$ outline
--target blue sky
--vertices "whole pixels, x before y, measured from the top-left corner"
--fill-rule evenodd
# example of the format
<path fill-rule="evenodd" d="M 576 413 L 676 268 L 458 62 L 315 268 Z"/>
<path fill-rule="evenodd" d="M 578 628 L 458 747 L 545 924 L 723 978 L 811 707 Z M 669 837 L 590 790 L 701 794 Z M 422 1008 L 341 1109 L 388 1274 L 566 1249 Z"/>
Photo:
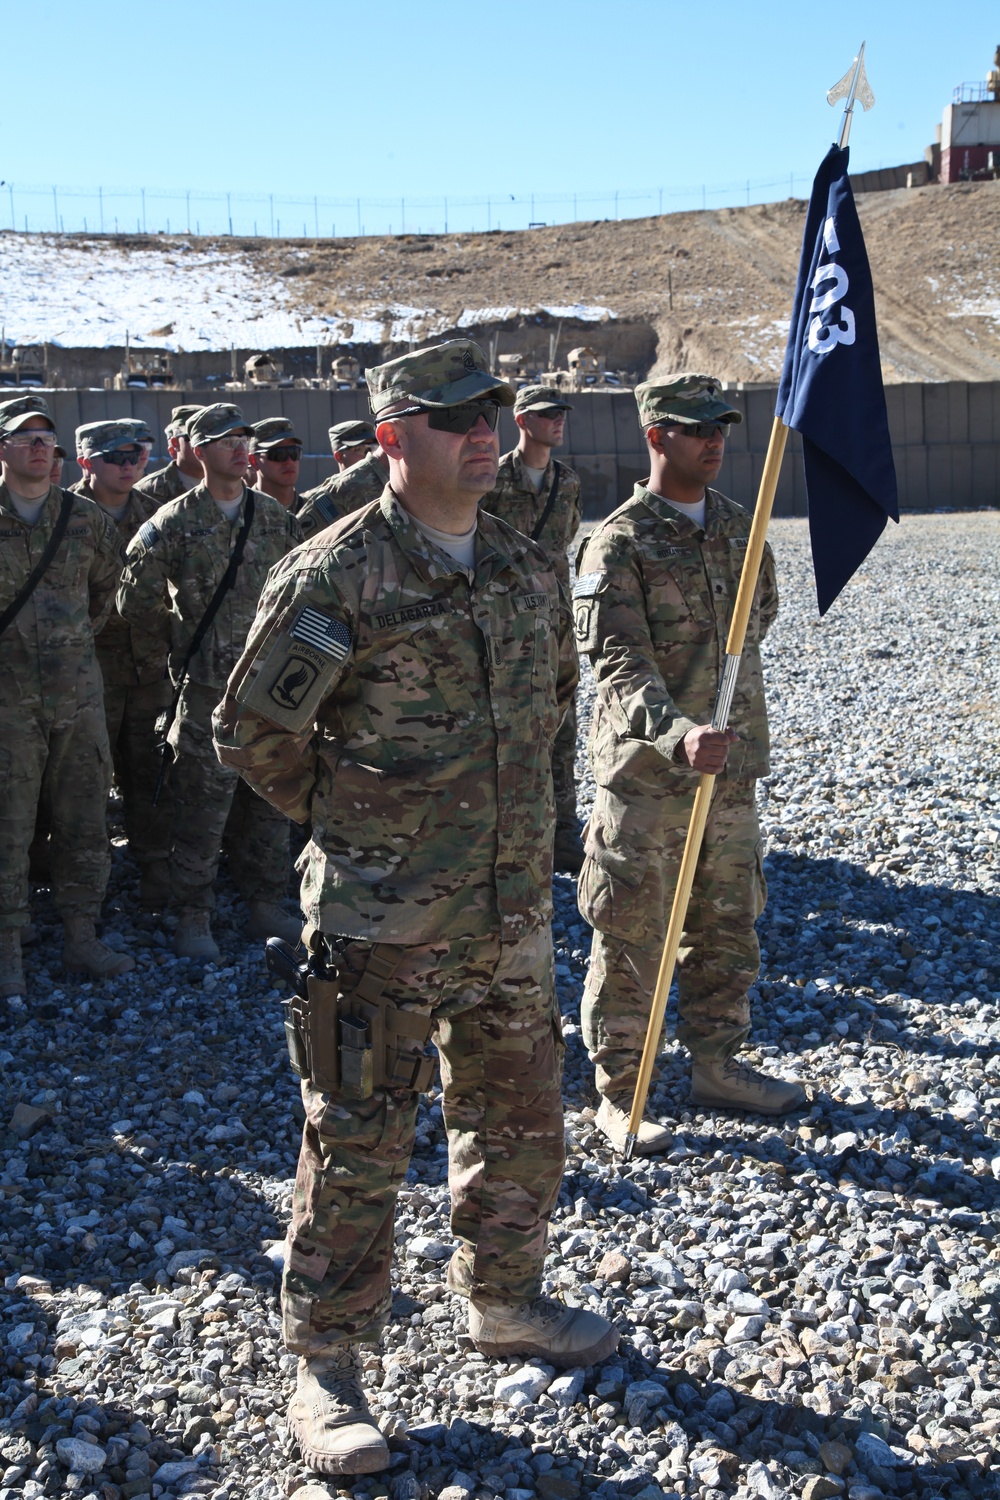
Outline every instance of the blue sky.
<path fill-rule="evenodd" d="M 836 5 L 718 1 L 708 7 L 651 0 L 514 0 L 495 6 L 427 0 L 407 5 L 347 4 L 337 0 L 198 0 L 37 0 L 33 7 L 7 7 L 3 31 L 3 135 L 0 139 L 0 228 L 54 229 L 105 228 L 191 229 L 296 234 L 466 229 L 621 216 L 802 196 L 840 121 L 824 98 L 864 40 L 876 109 L 856 116 L 851 142 L 854 170 L 919 160 L 957 83 L 984 79 L 1000 36 L 997 6 L 967 3 L 951 11 L 927 0 L 842 0 Z"/>

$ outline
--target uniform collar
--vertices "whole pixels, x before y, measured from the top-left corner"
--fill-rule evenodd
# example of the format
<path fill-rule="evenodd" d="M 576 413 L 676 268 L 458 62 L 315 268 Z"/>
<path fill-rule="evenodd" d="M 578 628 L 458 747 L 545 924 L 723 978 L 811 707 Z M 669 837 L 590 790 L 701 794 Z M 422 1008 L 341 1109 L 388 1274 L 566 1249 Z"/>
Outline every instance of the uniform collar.
<path fill-rule="evenodd" d="M 36 529 L 41 522 L 43 516 L 54 517 L 61 503 L 63 491 L 58 487 L 50 484 L 49 490 L 39 514 L 39 520 L 33 528 L 20 517 L 13 503 L 7 484 L 0 482 L 0 507 L 9 519 L 13 520 L 31 530 Z"/>
<path fill-rule="evenodd" d="M 510 455 L 515 478 L 519 487 L 529 493 L 535 499 L 539 492 L 535 490 L 534 485 L 525 477 L 523 459 L 520 448 L 513 449 Z M 550 478 L 555 460 L 551 450 L 549 460 L 544 470 L 541 490 L 545 491 L 547 483 L 551 482 Z"/>
<path fill-rule="evenodd" d="M 682 537 L 695 537 L 701 534 L 708 536 L 717 535 L 724 531 L 726 519 L 720 506 L 721 495 L 710 487 L 706 488 L 706 503 L 704 532 L 690 519 L 661 497 L 652 492 L 644 484 L 636 483 L 632 499 L 642 501 L 658 520 Z"/>
<path fill-rule="evenodd" d="M 419 530 L 392 490 L 387 484 L 379 502 L 383 516 L 400 546 L 422 577 L 429 581 L 456 576 L 469 576 L 455 562 Z M 495 521 L 480 509 L 477 519 L 476 546 L 476 584 L 485 583 L 511 561 L 508 548 L 503 544 Z"/>

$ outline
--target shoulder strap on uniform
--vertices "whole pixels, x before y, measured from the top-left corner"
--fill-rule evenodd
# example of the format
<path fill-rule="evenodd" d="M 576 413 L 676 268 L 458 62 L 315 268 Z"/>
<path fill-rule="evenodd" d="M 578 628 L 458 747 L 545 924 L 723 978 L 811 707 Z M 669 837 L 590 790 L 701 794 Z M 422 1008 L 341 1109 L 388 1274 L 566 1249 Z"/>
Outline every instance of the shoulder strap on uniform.
<path fill-rule="evenodd" d="M 0 637 L 2 637 L 28 600 L 51 564 L 65 533 L 76 499 L 68 490 L 63 490 L 60 511 L 51 535 L 42 556 L 28 577 L 23 587 L 0 617 Z"/>
<path fill-rule="evenodd" d="M 555 469 L 554 478 L 541 516 L 530 534 L 531 540 L 537 542 L 541 535 L 552 511 L 559 489 L 561 473 L 561 465 L 556 458 L 554 462 Z"/>

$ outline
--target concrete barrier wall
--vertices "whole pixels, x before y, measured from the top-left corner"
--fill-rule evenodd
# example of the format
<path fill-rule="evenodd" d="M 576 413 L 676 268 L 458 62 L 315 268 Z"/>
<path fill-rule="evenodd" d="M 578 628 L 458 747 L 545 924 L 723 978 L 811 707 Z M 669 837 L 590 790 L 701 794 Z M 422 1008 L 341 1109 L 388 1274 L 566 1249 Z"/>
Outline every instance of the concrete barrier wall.
<path fill-rule="evenodd" d="M 888 385 L 886 398 L 902 507 L 909 510 L 976 507 L 1000 504 L 1000 382 Z M 629 494 L 634 483 L 648 473 L 643 440 L 631 391 L 578 394 L 568 421 L 563 457 L 581 474 L 586 517 L 604 516 Z M 282 391 L 234 393 L 249 421 L 276 414 L 289 416 L 305 444 L 300 488 L 307 489 L 334 471 L 326 432 L 333 422 L 369 415 L 366 392 Z M 743 424 L 732 427 L 718 487 L 745 505 L 754 503 L 772 425 L 776 386 L 733 387 L 726 394 L 745 415 Z M 79 424 L 112 416 L 140 416 L 161 436 L 173 405 L 198 400 L 200 394 L 151 391 L 56 390 L 47 393 L 63 441 L 71 449 L 74 430 Z M 807 514 L 798 435 L 791 433 L 779 483 L 774 512 L 780 516 Z M 502 412 L 501 450 L 515 446 L 518 432 L 509 411 Z M 161 439 L 148 468 L 158 467 L 167 459 Z M 67 483 L 80 475 L 75 463 L 66 464 Z M 203 393 L 207 402 L 218 398 L 214 393 Z"/>

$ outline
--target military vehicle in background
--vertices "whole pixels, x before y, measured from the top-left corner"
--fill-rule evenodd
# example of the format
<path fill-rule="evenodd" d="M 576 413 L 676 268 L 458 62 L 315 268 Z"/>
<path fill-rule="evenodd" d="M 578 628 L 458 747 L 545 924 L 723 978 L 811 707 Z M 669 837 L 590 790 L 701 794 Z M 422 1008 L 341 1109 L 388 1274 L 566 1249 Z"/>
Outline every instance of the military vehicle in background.
<path fill-rule="evenodd" d="M 0 329 L 0 387 L 22 386 L 46 387 L 50 384 L 48 365 L 48 346 L 12 345 L 7 343 L 4 331 Z"/>
<path fill-rule="evenodd" d="M 126 330 L 125 360 L 119 372 L 113 377 L 105 377 L 104 382 L 105 389 L 120 391 L 129 389 L 170 390 L 191 389 L 190 382 L 181 383 L 177 378 L 172 355 L 165 352 L 142 351 L 137 353 L 132 350 L 129 334 Z"/>
<path fill-rule="evenodd" d="M 234 347 L 231 352 L 231 379 L 224 384 L 225 391 L 236 392 L 255 390 L 272 390 L 290 388 L 295 384 L 291 376 L 285 376 L 283 365 L 270 354 L 265 352 L 253 353 L 244 363 L 242 379 L 238 377 L 236 352 Z"/>

